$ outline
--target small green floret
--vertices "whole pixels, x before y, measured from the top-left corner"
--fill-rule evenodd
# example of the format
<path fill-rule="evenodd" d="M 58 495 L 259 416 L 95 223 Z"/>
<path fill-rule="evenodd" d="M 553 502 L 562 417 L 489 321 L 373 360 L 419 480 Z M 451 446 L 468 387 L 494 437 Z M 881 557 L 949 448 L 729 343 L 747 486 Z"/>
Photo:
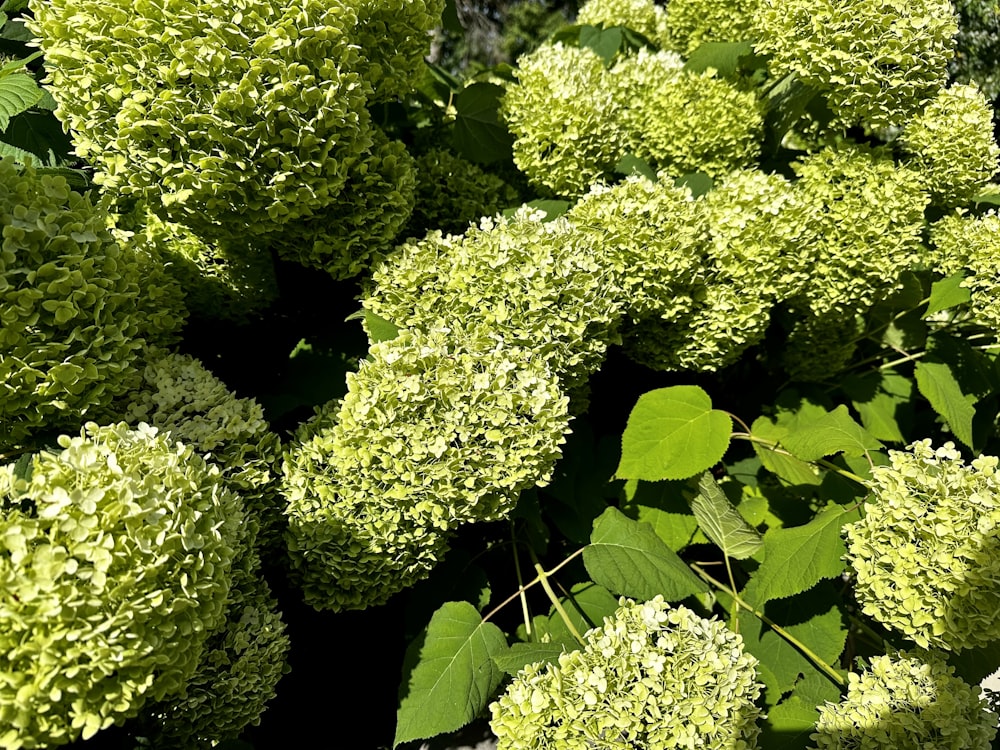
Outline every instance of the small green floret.
<path fill-rule="evenodd" d="M 794 73 L 803 82 L 822 91 L 835 114 L 848 125 L 861 123 L 875 129 L 904 125 L 911 116 L 921 110 L 947 82 L 947 64 L 952 55 L 958 26 L 950 0 L 887 0 L 879 3 L 868 0 L 762 0 L 754 19 L 757 53 L 770 56 L 769 71 L 778 78 Z"/>
<path fill-rule="evenodd" d="M 926 750 L 930 748 L 960 748 L 964 750 L 987 750 L 997 732 L 997 715 L 989 710 L 977 687 L 971 686 L 955 675 L 954 670 L 937 655 L 900 653 L 895 655 L 874 657 L 862 674 L 850 673 L 846 698 L 837 704 L 829 703 L 819 707 L 820 716 L 811 738 L 816 750 Z"/>
<path fill-rule="evenodd" d="M 583 649 L 560 655 L 557 665 L 537 663 L 522 669 L 499 700 L 490 705 L 491 726 L 498 739 L 498 750 L 590 750 L 594 748 L 692 748 L 718 750 L 749 750 L 756 747 L 758 709 L 755 703 L 762 687 L 756 680 L 757 659 L 744 652 L 742 639 L 716 620 L 704 620 L 683 606 L 671 607 L 659 596 L 643 604 L 622 598 L 620 608 L 599 627 L 585 633 Z"/>
<path fill-rule="evenodd" d="M 999 458 L 983 455 L 967 465 L 950 442 L 935 450 L 928 439 L 911 444 L 907 451 L 889 451 L 890 465 L 873 468 L 870 500 L 865 505 L 864 519 L 844 526 L 848 545 L 847 559 L 856 572 L 856 596 L 865 613 L 922 647 L 957 651 L 985 646 L 1000 639 L 1000 491 Z"/>
<path fill-rule="evenodd" d="M 242 508 L 238 498 L 222 486 L 218 472 L 189 448 L 145 425 L 133 431 L 124 422 L 103 428 L 89 422 L 78 437 L 60 436 L 60 451 L 35 455 L 28 480 L 17 475 L 13 464 L 0 469 L 0 715 L 0 748 L 11 750 L 59 745 L 92 735 L 135 714 L 146 703 L 181 692 L 197 666 L 207 634 L 221 624 L 231 586 L 230 566 L 244 545 Z"/>

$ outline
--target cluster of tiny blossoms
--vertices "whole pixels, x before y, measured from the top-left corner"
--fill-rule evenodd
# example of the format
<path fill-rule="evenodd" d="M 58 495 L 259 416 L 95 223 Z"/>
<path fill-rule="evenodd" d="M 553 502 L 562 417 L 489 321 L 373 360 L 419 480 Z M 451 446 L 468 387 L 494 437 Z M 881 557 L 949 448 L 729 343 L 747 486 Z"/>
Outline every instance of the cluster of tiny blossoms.
<path fill-rule="evenodd" d="M 1000 478 L 997 471 L 999 458 L 983 455 L 967 465 L 951 442 L 934 450 L 928 439 L 911 444 L 907 451 L 889 451 L 890 465 L 873 468 L 871 500 L 865 504 L 865 518 L 845 526 L 849 560 L 856 574 L 856 596 L 865 613 L 922 647 L 957 651 L 989 645 L 1000 637 L 1000 532 Z"/>
<path fill-rule="evenodd" d="M 659 596 L 645 603 L 622 599 L 618 610 L 599 627 L 585 633 L 583 649 L 560 655 L 557 664 L 535 663 L 521 670 L 502 696 L 491 705 L 491 726 L 498 739 L 498 750 L 589 750 L 593 748 L 657 748 L 680 747 L 713 750 L 749 750 L 756 747 L 758 708 L 755 703 L 762 687 L 756 680 L 756 659 L 744 652 L 742 639 L 719 621 L 702 619 L 683 606 L 671 607 Z"/>
<path fill-rule="evenodd" d="M 1000 215 L 994 210 L 980 216 L 963 215 L 959 212 L 952 213 L 932 225 L 931 238 L 934 248 L 931 260 L 942 273 L 950 274 L 963 270 L 966 275 L 960 284 L 970 290 L 972 295 L 970 306 L 973 313 L 981 323 L 996 331 L 1000 331 L 1000 295 L 997 288 L 997 281 L 1000 276 Z"/>
<path fill-rule="evenodd" d="M 971 686 L 954 674 L 954 669 L 933 653 L 901 653 L 874 657 L 862 674 L 850 672 L 846 698 L 836 704 L 828 703 L 819 707 L 820 715 L 811 738 L 814 750 L 923 750 L 927 748 L 961 748 L 965 750 L 987 750 L 997 732 L 997 715 L 988 709 L 978 687 Z"/>

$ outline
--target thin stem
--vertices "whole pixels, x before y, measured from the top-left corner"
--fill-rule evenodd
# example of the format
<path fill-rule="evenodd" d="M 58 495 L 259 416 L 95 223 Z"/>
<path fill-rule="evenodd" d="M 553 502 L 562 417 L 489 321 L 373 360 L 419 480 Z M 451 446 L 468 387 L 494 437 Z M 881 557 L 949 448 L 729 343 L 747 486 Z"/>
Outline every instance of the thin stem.
<path fill-rule="evenodd" d="M 840 687 L 844 688 L 847 684 L 846 679 L 804 644 L 774 622 L 760 611 L 742 600 L 737 592 L 718 581 L 696 565 L 691 565 L 692 570 L 709 584 L 731 596 L 736 605 L 750 612 L 767 625 L 776 633 L 796 648 L 818 668 Z"/>
<path fill-rule="evenodd" d="M 776 442 L 748 433 L 733 432 L 730 437 L 745 440 L 759 444 L 778 454 L 795 458 L 794 454 L 778 446 Z M 821 458 L 811 462 L 816 464 L 826 469 L 834 472 L 867 488 L 868 486 L 868 481 L 856 474 L 844 469 L 825 459 Z"/>
<path fill-rule="evenodd" d="M 513 521 L 510 526 L 512 540 L 513 544 L 512 548 L 514 565 L 517 581 L 519 585 L 518 590 L 521 602 L 522 611 L 527 639 L 530 639 L 532 632 L 530 613 L 524 588 L 522 575 L 517 546 L 517 541 Z"/>
<path fill-rule="evenodd" d="M 483 622 L 488 621 L 505 606 L 519 597 L 532 586 L 541 582 L 541 578 L 538 576 L 522 586 L 519 586 L 518 590 L 492 609 L 488 614 L 483 617 Z M 586 547 L 581 547 L 545 574 L 551 576 L 578 556 L 581 555 Z"/>
<path fill-rule="evenodd" d="M 577 641 L 583 646 L 585 642 L 567 613 L 563 607 L 558 597 L 552 589 L 547 579 L 550 574 L 545 571 L 540 564 L 536 562 L 533 566 L 538 574 L 538 579 L 554 607 L 569 630 Z"/>
<path fill-rule="evenodd" d="M 737 588 L 735 584 L 735 580 L 733 574 L 729 556 L 724 553 L 724 560 L 727 573 L 731 589 L 731 591 L 736 592 Z M 731 615 L 731 628 L 734 633 L 739 633 L 739 621 L 734 612 Z M 738 594 L 733 597 L 738 599 Z"/>

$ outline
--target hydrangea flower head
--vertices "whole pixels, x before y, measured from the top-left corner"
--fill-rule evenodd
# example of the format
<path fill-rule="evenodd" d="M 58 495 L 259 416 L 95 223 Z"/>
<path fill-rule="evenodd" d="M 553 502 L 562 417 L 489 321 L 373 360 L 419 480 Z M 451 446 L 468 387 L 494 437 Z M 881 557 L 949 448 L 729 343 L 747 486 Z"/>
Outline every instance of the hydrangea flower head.
<path fill-rule="evenodd" d="M 534 663 L 520 671 L 501 698 L 491 705 L 491 726 L 498 739 L 498 750 L 589 750 L 596 747 L 702 748 L 716 750 L 749 750 L 756 747 L 758 709 L 755 703 L 762 686 L 756 681 L 756 659 L 743 651 L 743 640 L 717 620 L 705 620 L 683 606 L 671 607 L 659 596 L 645 603 L 622 599 L 620 608 L 599 627 L 586 632 L 582 649 L 560 655 L 558 664 Z"/>
<path fill-rule="evenodd" d="M 934 449 L 926 439 L 912 444 L 906 451 L 889 451 L 890 465 L 873 468 L 870 502 L 866 502 L 864 519 L 845 526 L 849 560 L 856 573 L 856 596 L 865 613 L 922 647 L 957 651 L 984 646 L 1000 639 L 1000 491 L 999 458 L 984 455 L 966 464 L 951 442 Z"/>

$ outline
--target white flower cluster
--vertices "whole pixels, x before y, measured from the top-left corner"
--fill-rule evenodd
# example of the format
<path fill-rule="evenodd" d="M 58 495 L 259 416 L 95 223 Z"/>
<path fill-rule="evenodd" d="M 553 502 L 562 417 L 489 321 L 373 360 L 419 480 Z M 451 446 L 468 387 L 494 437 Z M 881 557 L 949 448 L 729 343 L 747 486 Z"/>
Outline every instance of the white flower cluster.
<path fill-rule="evenodd" d="M 889 451 L 890 465 L 872 469 L 872 497 L 865 505 L 865 518 L 844 527 L 848 546 L 847 558 L 856 573 L 856 596 L 865 613 L 922 647 L 958 651 L 987 645 L 1000 639 L 1000 490 L 999 458 L 983 455 L 967 465 L 951 442 L 934 449 L 928 439 L 911 444 L 906 451 Z"/>
<path fill-rule="evenodd" d="M 558 664 L 535 663 L 521 670 L 499 700 L 490 705 L 491 726 L 498 739 L 498 750 L 590 750 L 594 748 L 683 748 L 714 750 L 749 750 L 756 747 L 758 709 L 755 703 L 762 686 L 756 681 L 756 659 L 744 652 L 742 639 L 719 621 L 702 619 L 683 606 L 672 607 L 659 596 L 645 603 L 622 599 L 620 608 L 599 627 L 585 633 L 583 649 L 559 655 Z"/>

